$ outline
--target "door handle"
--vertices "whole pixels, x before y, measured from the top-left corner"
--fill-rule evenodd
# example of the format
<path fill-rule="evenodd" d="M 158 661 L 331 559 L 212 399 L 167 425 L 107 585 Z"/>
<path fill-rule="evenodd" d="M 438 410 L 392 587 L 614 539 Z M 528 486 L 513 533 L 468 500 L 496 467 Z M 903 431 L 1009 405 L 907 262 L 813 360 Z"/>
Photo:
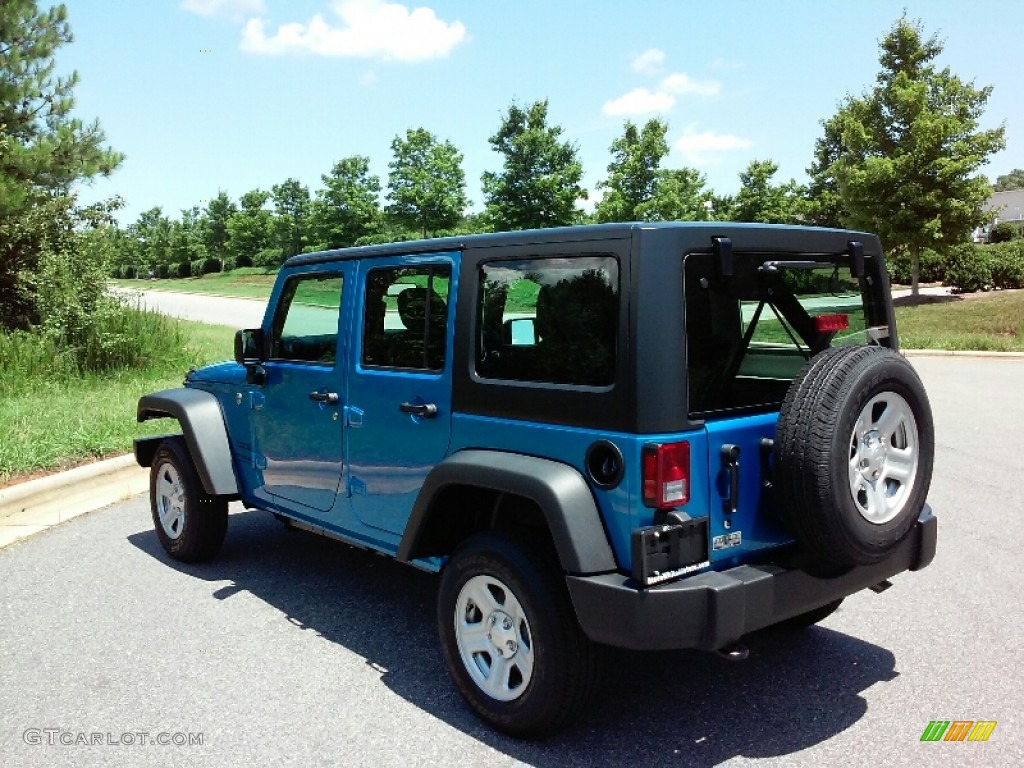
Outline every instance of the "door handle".
<path fill-rule="evenodd" d="M 422 418 L 432 418 L 436 417 L 438 410 L 436 405 L 432 403 L 418 404 L 405 402 L 398 405 L 401 412 L 418 416 Z"/>
<path fill-rule="evenodd" d="M 313 391 L 309 393 L 309 400 L 330 405 L 336 405 L 339 401 L 338 393 Z"/>
<path fill-rule="evenodd" d="M 729 496 L 722 502 L 723 514 L 735 514 L 739 505 L 739 465 L 740 447 L 733 444 L 724 444 L 721 448 L 721 458 L 723 467 L 728 474 L 728 488 Z"/>

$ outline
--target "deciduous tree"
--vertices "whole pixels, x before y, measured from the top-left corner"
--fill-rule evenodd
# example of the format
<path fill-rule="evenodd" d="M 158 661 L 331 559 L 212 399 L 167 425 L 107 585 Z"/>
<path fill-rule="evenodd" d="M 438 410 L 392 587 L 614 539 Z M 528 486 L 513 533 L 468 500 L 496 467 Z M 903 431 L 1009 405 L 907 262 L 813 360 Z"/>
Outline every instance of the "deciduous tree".
<path fill-rule="evenodd" d="M 257 254 L 271 247 L 273 235 L 273 216 L 266 206 L 271 194 L 259 189 L 255 189 L 241 195 L 239 210 L 231 214 L 227 221 L 228 241 L 228 252 L 239 266 L 251 265 Z"/>
<path fill-rule="evenodd" d="M 308 217 L 311 199 L 308 187 L 300 183 L 297 179 L 289 178 L 285 182 L 272 186 L 272 197 L 276 214 L 274 222 L 275 238 L 284 258 L 301 253 L 306 245 L 308 236 Z"/>
<path fill-rule="evenodd" d="M 440 142 L 433 134 L 422 128 L 408 130 L 404 139 L 396 135 L 391 145 L 394 159 L 389 163 L 388 200 L 386 210 L 400 225 L 418 231 L 424 238 L 431 232 L 454 227 L 461 219 L 468 203 L 465 191 L 465 176 L 462 166 L 463 156 L 450 141 Z"/>
<path fill-rule="evenodd" d="M 318 241 L 328 248 L 350 247 L 361 237 L 372 235 L 380 230 L 381 211 L 379 201 L 381 186 L 379 177 L 369 173 L 369 158 L 362 156 L 350 156 L 342 159 L 333 166 L 330 174 L 321 176 L 325 188 L 317 191 L 312 214 Z"/>
<path fill-rule="evenodd" d="M 648 221 L 696 221 L 708 219 L 713 214 L 711 203 L 713 196 L 712 192 L 706 188 L 706 178 L 695 169 L 686 167 L 677 169 L 658 169 L 654 194 L 651 199 L 639 205 L 637 211 L 638 219 Z"/>
<path fill-rule="evenodd" d="M 990 193 L 989 183 L 979 172 L 989 156 L 1004 146 L 1004 128 L 979 130 L 979 121 L 991 92 L 991 87 L 978 88 L 935 64 L 943 46 L 936 36 L 925 38 L 921 23 L 900 17 L 880 44 L 880 70 L 874 87 L 859 97 L 848 96 L 834 116 L 824 123 L 825 137 L 818 147 L 817 179 L 820 184 L 834 184 L 842 200 L 844 225 L 877 232 L 887 249 L 906 248 L 912 260 L 912 290 L 916 295 L 921 253 L 925 247 L 942 250 L 965 239 L 986 217 L 981 208 Z"/>
<path fill-rule="evenodd" d="M 497 172 L 485 172 L 482 177 L 486 214 L 494 229 L 525 229 L 568 225 L 574 223 L 582 214 L 576 202 L 587 197 L 587 191 L 580 186 L 582 169 L 576 144 L 561 138 L 563 130 L 560 126 L 548 126 L 548 104 L 547 100 L 535 102 L 527 108 L 512 103 L 498 130 L 489 140 L 493 148 L 503 156 L 503 169 Z"/>
<path fill-rule="evenodd" d="M 208 202 L 205 212 L 203 231 L 203 241 L 209 256 L 221 260 L 227 255 L 228 249 L 229 233 L 227 224 L 229 219 L 237 210 L 237 206 L 224 191 L 218 191 L 217 195 Z"/>
<path fill-rule="evenodd" d="M 630 121 L 625 122 L 623 133 L 613 141 L 611 146 L 612 162 L 607 166 L 608 178 L 597 185 L 599 189 L 605 190 L 603 199 L 595 206 L 595 213 L 598 221 L 603 222 L 643 220 L 652 210 L 650 203 L 658 191 L 660 163 L 670 150 L 665 137 L 668 130 L 668 123 L 653 117 L 640 129 Z"/>
<path fill-rule="evenodd" d="M 787 224 L 799 221 L 801 204 L 804 191 L 794 180 L 780 184 L 773 184 L 772 180 L 778 170 L 778 165 L 770 159 L 763 161 L 753 160 L 739 175 L 741 183 L 740 191 L 735 198 L 732 216 L 736 221 Z"/>
<path fill-rule="evenodd" d="M 1024 189 L 1024 169 L 1013 169 L 1010 173 L 998 176 L 993 187 L 994 191 L 1009 191 L 1019 189 Z"/>

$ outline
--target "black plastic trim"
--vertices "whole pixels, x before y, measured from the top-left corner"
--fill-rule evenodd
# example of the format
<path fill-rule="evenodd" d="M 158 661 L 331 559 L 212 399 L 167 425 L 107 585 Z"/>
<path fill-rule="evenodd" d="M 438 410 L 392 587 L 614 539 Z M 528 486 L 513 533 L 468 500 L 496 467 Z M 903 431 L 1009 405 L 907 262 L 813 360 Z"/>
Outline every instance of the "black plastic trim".
<path fill-rule="evenodd" d="M 625 460 L 619 447 L 609 440 L 602 439 L 594 442 L 588 448 L 585 455 L 584 463 L 588 476 L 595 485 L 603 490 L 610 490 L 616 488 L 622 481 L 625 471 Z M 608 478 L 602 477 L 603 467 L 599 467 L 595 471 L 594 460 L 601 458 L 598 452 L 607 452 L 607 458 L 611 458 L 615 463 L 615 470 L 612 476 Z"/>
<path fill-rule="evenodd" d="M 144 395 L 138 402 L 137 421 L 141 422 L 156 418 L 175 418 L 180 423 L 188 448 L 206 493 L 216 496 L 237 496 L 239 489 L 222 410 L 219 401 L 212 393 L 190 388 L 177 388 Z M 153 459 L 148 446 L 144 441 L 142 452 L 136 451 L 136 460 L 143 466 L 150 466 L 142 461 L 148 456 L 150 465 Z"/>
<path fill-rule="evenodd" d="M 613 572 L 617 566 L 605 532 L 595 500 L 583 476 L 574 468 L 551 460 L 497 451 L 465 450 L 452 455 L 432 469 L 421 489 L 409 519 L 396 556 L 401 561 L 449 553 L 427 551 L 423 544 L 430 526 L 444 525 L 443 512 L 434 509 L 433 501 L 444 488 L 454 485 L 483 488 L 521 496 L 535 502 L 542 512 L 552 535 L 563 571 L 570 574 L 592 574 Z"/>
<path fill-rule="evenodd" d="M 770 565 L 744 565 L 724 571 L 707 572 L 664 585 L 643 589 L 629 577 L 620 574 L 566 577 L 576 614 L 585 633 L 596 642 L 638 650 L 698 648 L 711 651 L 738 640 L 743 635 L 804 613 L 877 584 L 901 572 L 923 568 L 934 559 L 937 537 L 937 519 L 926 504 L 914 528 L 890 556 L 877 564 L 854 567 L 832 578 L 821 578 L 801 569 Z"/>

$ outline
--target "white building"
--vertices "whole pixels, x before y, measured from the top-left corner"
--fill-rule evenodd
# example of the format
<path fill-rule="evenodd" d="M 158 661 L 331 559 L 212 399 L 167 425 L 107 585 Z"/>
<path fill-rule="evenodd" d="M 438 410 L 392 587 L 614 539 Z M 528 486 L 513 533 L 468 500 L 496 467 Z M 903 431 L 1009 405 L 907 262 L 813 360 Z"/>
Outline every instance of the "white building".
<path fill-rule="evenodd" d="M 982 208 L 986 211 L 991 212 L 992 216 L 988 224 L 975 230 L 973 234 L 974 242 L 988 242 L 992 228 L 1002 222 L 1017 222 L 1017 226 L 1024 228 L 1024 189 L 994 192 Z"/>

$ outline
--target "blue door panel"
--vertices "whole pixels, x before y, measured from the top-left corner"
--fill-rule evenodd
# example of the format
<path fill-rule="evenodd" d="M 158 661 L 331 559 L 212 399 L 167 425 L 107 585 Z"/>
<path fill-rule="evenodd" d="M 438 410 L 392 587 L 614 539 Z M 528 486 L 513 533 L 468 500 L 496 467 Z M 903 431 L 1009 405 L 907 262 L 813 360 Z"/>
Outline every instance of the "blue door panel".
<path fill-rule="evenodd" d="M 765 487 L 763 475 L 764 471 L 760 445 L 762 438 L 774 439 L 777 412 L 711 420 L 706 422 L 708 483 L 712 542 L 718 536 L 740 533 L 741 545 L 710 552 L 712 563 L 724 567 L 742 562 L 745 555 L 787 543 L 791 540 L 779 523 L 773 507 L 773 496 L 771 490 Z M 727 444 L 739 446 L 739 501 L 737 510 L 733 515 L 723 512 L 723 504 L 730 496 L 729 472 L 724 468 L 721 456 L 721 447 Z"/>
<path fill-rule="evenodd" d="M 345 449 L 347 460 L 346 490 L 351 511 L 361 527 L 397 541 L 403 531 L 418 493 L 430 470 L 448 455 L 451 430 L 452 341 L 455 325 L 455 298 L 458 294 L 459 252 L 362 260 L 357 270 L 358 302 L 353 315 L 354 324 L 352 362 L 349 367 Z M 395 267 L 423 267 L 442 266 L 450 268 L 445 345 L 444 367 L 438 371 L 399 370 L 362 365 L 367 275 L 374 270 Z M 433 405 L 437 413 L 432 417 L 425 417 L 401 411 L 402 404 Z"/>
<path fill-rule="evenodd" d="M 253 494 L 261 505 L 277 509 L 293 510 L 317 518 L 330 518 L 344 473 L 344 441 L 342 411 L 346 396 L 345 368 L 349 353 L 346 315 L 350 310 L 354 271 L 352 264 L 334 263 L 294 269 L 294 275 L 341 275 L 342 291 L 334 364 L 317 364 L 272 359 L 264 363 L 265 379 L 264 384 L 251 386 L 247 392 L 251 423 L 251 455 L 247 473 L 251 473 Z M 270 305 L 276 307 L 289 274 L 281 274 Z M 313 392 L 337 395 L 337 402 L 316 402 L 309 397 Z M 273 315 L 269 309 L 262 328 L 268 339 L 272 332 Z M 296 307 L 295 311 L 307 311 L 306 306 Z"/>

